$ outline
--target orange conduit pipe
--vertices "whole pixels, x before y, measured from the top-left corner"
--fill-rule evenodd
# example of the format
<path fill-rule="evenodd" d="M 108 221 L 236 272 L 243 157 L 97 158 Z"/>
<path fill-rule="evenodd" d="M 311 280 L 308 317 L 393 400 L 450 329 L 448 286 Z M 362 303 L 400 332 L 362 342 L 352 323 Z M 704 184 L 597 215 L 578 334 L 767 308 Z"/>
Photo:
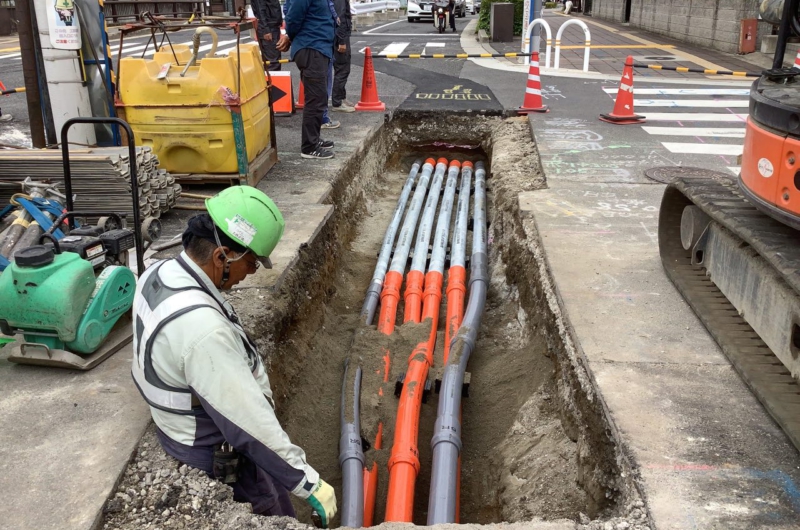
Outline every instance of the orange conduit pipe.
<path fill-rule="evenodd" d="M 444 264 L 452 209 L 460 166 L 460 162 L 454 161 L 450 165 L 445 191 L 438 219 L 429 269 L 425 277 L 425 286 L 423 297 L 422 319 L 431 319 L 431 328 L 427 340 L 418 344 L 409 358 L 398 407 L 392 451 L 388 464 L 389 470 L 389 486 L 385 521 L 412 522 L 415 482 L 420 468 L 418 449 L 419 418 L 423 393 L 429 369 L 433 364 L 433 356 L 436 342 L 439 311 L 442 293 Z M 434 191 L 435 183 L 431 188 L 431 195 Z"/>
<path fill-rule="evenodd" d="M 422 309 L 423 286 L 425 278 L 425 269 L 435 216 L 445 172 L 449 166 L 446 158 L 441 158 L 437 161 L 436 169 L 426 201 L 421 221 L 417 233 L 411 266 L 406 278 L 406 287 L 404 297 L 404 322 L 410 322 L 419 323 Z"/>
<path fill-rule="evenodd" d="M 389 269 L 385 276 L 380 296 L 381 308 L 378 319 L 377 330 L 386 335 L 391 335 L 394 329 L 403 276 L 418 218 L 424 203 L 430 179 L 436 164 L 435 160 L 429 158 L 424 162 L 414 193 L 408 206 Z M 374 519 L 374 510 L 377 491 L 379 470 L 377 463 L 373 461 L 371 468 L 364 467 L 364 505 L 363 522 L 364 526 L 371 526 Z M 391 355 L 388 350 L 383 352 L 384 368 L 383 383 L 379 389 L 379 395 L 383 395 L 384 387 L 388 382 Z M 374 450 L 381 450 L 383 426 L 380 422 L 373 446 Z"/>

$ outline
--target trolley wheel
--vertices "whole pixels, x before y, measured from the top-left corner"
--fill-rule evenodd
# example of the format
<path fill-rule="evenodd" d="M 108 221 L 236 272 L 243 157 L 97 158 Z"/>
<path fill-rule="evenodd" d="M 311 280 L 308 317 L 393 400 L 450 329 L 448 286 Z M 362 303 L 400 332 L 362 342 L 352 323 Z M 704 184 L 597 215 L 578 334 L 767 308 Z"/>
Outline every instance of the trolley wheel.
<path fill-rule="evenodd" d="M 108 231 L 122 228 L 114 218 L 109 216 L 105 216 L 99 218 L 96 226 L 101 228 L 104 233 Z"/>
<path fill-rule="evenodd" d="M 147 217 L 142 224 L 143 239 L 147 242 L 151 243 L 157 240 L 161 236 L 162 230 L 162 226 L 159 220 L 152 217 Z"/>

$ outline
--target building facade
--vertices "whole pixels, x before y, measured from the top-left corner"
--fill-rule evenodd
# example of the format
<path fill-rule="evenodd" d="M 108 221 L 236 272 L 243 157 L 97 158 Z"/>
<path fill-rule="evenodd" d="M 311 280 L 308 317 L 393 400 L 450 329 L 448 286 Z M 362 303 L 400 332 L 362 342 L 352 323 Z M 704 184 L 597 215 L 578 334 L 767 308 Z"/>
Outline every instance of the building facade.
<path fill-rule="evenodd" d="M 742 19 L 757 19 L 760 0 L 592 0 L 592 15 L 597 18 L 627 23 L 631 26 L 668 36 L 678 40 L 731 53 L 738 53 Z M 772 34 L 772 25 L 759 21 L 756 43 L 758 49 L 762 36 Z"/>

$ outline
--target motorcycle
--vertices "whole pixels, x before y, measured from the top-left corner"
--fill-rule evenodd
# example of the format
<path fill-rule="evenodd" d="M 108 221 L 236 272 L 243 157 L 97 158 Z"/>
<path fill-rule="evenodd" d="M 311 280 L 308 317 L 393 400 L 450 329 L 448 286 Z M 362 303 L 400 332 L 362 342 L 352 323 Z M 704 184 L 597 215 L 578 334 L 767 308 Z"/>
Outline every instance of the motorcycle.
<path fill-rule="evenodd" d="M 437 23 L 438 31 L 440 34 L 445 32 L 447 23 L 447 10 L 442 7 L 437 7 Z"/>

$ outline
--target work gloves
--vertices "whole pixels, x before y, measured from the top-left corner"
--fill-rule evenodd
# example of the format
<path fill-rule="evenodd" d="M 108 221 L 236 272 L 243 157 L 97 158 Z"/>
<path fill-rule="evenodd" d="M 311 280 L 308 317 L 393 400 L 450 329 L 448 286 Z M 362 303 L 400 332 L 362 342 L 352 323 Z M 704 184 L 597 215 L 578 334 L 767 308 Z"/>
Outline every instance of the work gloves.
<path fill-rule="evenodd" d="M 331 521 L 337 512 L 337 504 L 335 494 L 333 487 L 320 478 L 316 485 L 306 500 L 319 517 L 322 528 L 328 528 Z"/>

